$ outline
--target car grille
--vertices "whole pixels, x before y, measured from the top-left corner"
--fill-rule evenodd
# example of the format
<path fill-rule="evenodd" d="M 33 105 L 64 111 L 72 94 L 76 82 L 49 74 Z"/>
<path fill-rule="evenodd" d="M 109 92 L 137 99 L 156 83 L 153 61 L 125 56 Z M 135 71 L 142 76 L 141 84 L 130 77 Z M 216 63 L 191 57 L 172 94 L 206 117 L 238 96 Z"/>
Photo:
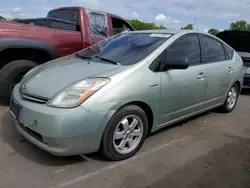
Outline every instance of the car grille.
<path fill-rule="evenodd" d="M 36 96 L 30 95 L 31 94 L 22 93 L 21 91 L 21 95 L 23 99 L 34 102 L 38 103 L 43 104 L 47 103 L 49 99 L 44 98 Z"/>

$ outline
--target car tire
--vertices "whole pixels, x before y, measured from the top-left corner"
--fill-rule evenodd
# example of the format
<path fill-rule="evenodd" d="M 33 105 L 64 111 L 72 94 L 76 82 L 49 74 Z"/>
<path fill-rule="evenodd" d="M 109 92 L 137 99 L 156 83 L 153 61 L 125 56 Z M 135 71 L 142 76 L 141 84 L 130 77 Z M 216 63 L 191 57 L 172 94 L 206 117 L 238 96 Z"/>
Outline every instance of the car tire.
<path fill-rule="evenodd" d="M 118 110 L 113 116 L 110 120 L 105 130 L 102 138 L 101 147 L 101 151 L 104 156 L 110 160 L 115 161 L 123 160 L 131 157 L 137 153 L 142 146 L 147 136 L 148 130 L 148 119 L 146 113 L 139 107 L 135 105 L 128 105 Z"/>
<path fill-rule="evenodd" d="M 237 85 L 238 84 L 233 84 L 233 85 L 229 90 L 226 97 L 225 101 L 221 108 L 222 111 L 226 113 L 232 112 L 234 109 L 237 103 L 238 98 L 239 94 L 239 89 Z"/>
<path fill-rule="evenodd" d="M 18 81 L 21 81 L 22 76 L 23 76 L 30 70 L 38 65 L 38 64 L 32 61 L 26 60 L 16 60 L 11 62 L 10 62 L 3 67 L 0 71 L 0 78 L 1 76 L 0 82 L 1 100 L 4 100 L 1 102 L 8 103 L 9 103 L 14 85 L 15 85 L 15 80 L 18 84 Z"/>

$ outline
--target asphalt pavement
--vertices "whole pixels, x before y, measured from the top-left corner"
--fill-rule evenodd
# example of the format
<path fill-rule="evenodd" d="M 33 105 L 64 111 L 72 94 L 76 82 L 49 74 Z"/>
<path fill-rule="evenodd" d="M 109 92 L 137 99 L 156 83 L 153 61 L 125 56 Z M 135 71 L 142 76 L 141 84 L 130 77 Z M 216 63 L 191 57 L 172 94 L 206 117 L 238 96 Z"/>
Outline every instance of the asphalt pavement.
<path fill-rule="evenodd" d="M 113 162 L 107 161 L 96 153 L 87 155 L 68 157 L 56 157 L 49 154 L 38 148 L 22 138 L 17 132 L 11 117 L 6 106 L 0 106 L 0 188 L 18 188 L 22 187 L 41 188 L 124 188 L 135 188 L 139 187 L 156 188 L 244 188 L 250 188 L 250 91 L 246 91 L 240 97 L 237 105 L 233 113 L 225 114 L 214 111 L 206 113 L 164 129 L 154 134 L 149 136 L 140 152 L 135 156 L 130 159 L 119 162 Z"/>

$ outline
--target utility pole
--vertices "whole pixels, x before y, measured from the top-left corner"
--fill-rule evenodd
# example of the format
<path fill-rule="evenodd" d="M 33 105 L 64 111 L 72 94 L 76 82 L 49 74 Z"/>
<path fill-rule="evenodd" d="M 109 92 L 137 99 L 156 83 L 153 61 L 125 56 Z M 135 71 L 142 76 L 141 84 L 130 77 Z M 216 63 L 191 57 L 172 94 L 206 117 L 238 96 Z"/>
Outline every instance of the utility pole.
<path fill-rule="evenodd" d="M 194 23 L 193 26 L 195 26 L 197 18 L 196 20 L 196 16 L 194 19 Z"/>

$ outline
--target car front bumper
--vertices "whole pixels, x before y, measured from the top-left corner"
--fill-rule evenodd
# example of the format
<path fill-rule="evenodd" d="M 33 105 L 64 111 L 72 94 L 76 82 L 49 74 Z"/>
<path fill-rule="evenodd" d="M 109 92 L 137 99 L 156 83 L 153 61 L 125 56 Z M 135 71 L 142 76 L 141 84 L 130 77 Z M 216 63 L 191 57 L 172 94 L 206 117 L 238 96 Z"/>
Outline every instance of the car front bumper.
<path fill-rule="evenodd" d="M 98 150 L 101 142 L 102 134 L 108 121 L 111 116 L 108 112 L 91 112 L 80 106 L 75 108 L 67 109 L 49 107 L 45 104 L 40 104 L 32 101 L 32 102 L 22 98 L 19 89 L 20 85 L 17 85 L 13 92 L 12 99 L 16 101 L 21 107 L 19 115 L 15 122 L 18 132 L 35 145 L 54 155 L 62 156 L 66 156 L 82 154 L 94 152 Z"/>

